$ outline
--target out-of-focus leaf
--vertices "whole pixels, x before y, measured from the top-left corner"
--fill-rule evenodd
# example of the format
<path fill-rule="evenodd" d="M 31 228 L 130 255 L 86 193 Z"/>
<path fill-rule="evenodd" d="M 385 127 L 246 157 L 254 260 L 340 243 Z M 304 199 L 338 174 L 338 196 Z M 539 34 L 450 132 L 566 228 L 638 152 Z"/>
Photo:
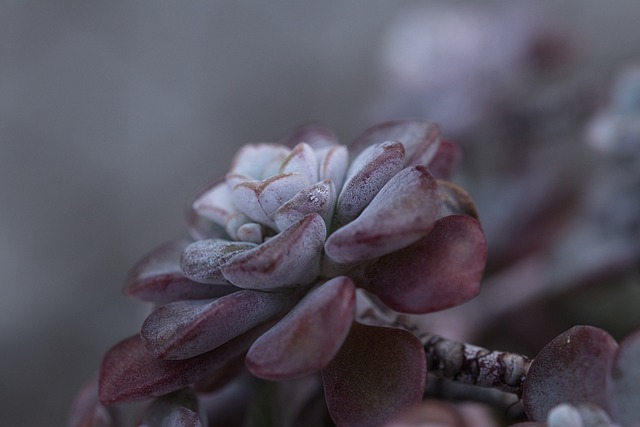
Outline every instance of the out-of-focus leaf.
<path fill-rule="evenodd" d="M 103 404 L 108 405 L 129 401 L 161 396 L 185 387 L 203 378 L 221 366 L 225 365 L 231 360 L 235 360 L 239 355 L 244 354 L 251 344 L 265 329 L 258 327 L 230 341 L 214 350 L 189 359 L 181 360 L 161 360 L 152 355 L 146 348 L 139 335 L 137 334 L 122 341 L 107 351 L 102 361 L 99 384 L 99 399 Z"/>
<path fill-rule="evenodd" d="M 363 151 L 352 163 L 348 170 L 344 185 L 338 196 L 334 224 L 334 228 L 338 228 L 356 218 L 367 206 L 384 185 L 397 173 L 402 169 L 404 162 L 404 146 L 400 143 L 391 141 L 372 146 Z"/>
<path fill-rule="evenodd" d="M 402 248 L 416 241 L 427 234 L 432 229 L 439 210 L 436 182 L 424 167 L 418 166 L 404 169 L 392 177 L 357 218 L 329 236 L 325 245 L 326 254 L 334 261 L 344 264 L 367 260 L 382 256 Z"/>
<path fill-rule="evenodd" d="M 348 277 L 342 276 L 328 281 L 305 296 L 292 311 L 275 326 L 260 337 L 251 347 L 246 358 L 247 367 L 256 376 L 271 380 L 282 380 L 296 378 L 319 371 L 335 356 L 350 329 L 355 311 L 355 286 Z"/>
<path fill-rule="evenodd" d="M 128 296 L 141 300 L 162 303 L 185 299 L 194 299 L 213 298 L 228 294 L 238 289 L 229 285 L 197 283 L 185 277 L 180 266 L 180 258 L 183 251 L 191 242 L 184 240 L 167 243 L 157 248 L 135 265 L 129 273 L 124 286 L 124 293 Z"/>
<path fill-rule="evenodd" d="M 314 150 L 318 150 L 338 144 L 338 139 L 331 129 L 321 125 L 315 124 L 307 124 L 296 128 L 282 139 L 281 144 L 289 147 L 293 147 L 302 142 L 309 144 Z"/>
<path fill-rule="evenodd" d="M 464 303 L 478 294 L 486 260 L 486 240 L 478 222 L 467 215 L 453 215 L 437 220 L 433 229 L 428 235 L 412 245 L 375 260 L 355 270 L 352 274 L 357 284 L 369 290 L 376 295 L 387 305 L 394 310 L 407 313 L 425 313 L 441 310 Z"/>
<path fill-rule="evenodd" d="M 535 421 L 544 421 L 552 408 L 562 403 L 575 404 L 588 402 L 606 408 L 607 400 L 608 375 L 618 348 L 616 341 L 604 330 L 589 326 L 575 326 L 552 340 L 534 359 L 528 372 L 523 389 L 523 398 L 524 408 L 529 418 Z"/>
<path fill-rule="evenodd" d="M 467 215 L 479 220 L 478 213 L 474 201 L 466 191 L 460 187 L 448 181 L 439 180 L 437 181 L 440 206 L 439 218 L 440 217 L 457 214 Z"/>
<path fill-rule="evenodd" d="M 203 425 L 198 412 L 199 405 L 197 397 L 192 389 L 186 388 L 163 396 L 153 401 L 146 410 L 144 415 L 143 424 L 146 427 L 200 427 Z"/>
<path fill-rule="evenodd" d="M 69 415 L 69 427 L 117 427 L 115 414 L 113 412 L 113 408 L 106 408 L 99 402 L 98 393 L 98 378 L 96 377 L 81 388 L 74 400 L 71 407 Z"/>
<path fill-rule="evenodd" d="M 621 341 L 619 350 L 613 362 L 611 377 L 612 381 L 612 387 L 609 396 L 609 407 L 616 422 L 622 425 L 633 425 L 640 420 L 640 331 L 636 331 Z"/>
<path fill-rule="evenodd" d="M 242 252 L 256 247 L 256 244 L 244 242 L 240 242 L 217 239 L 208 239 L 194 242 L 185 247 L 181 256 L 180 265 L 182 272 L 187 278 L 201 283 L 218 284 L 228 284 L 221 271 L 221 267 L 232 258 Z"/>
<path fill-rule="evenodd" d="M 435 178 L 447 180 L 451 179 L 460 162 L 462 155 L 462 153 L 458 145 L 449 140 L 442 140 L 434 157 L 429 163 L 428 168 Z"/>
<path fill-rule="evenodd" d="M 368 146 L 381 143 L 388 141 L 397 141 L 403 144 L 406 151 L 406 166 L 419 165 L 427 165 L 438 149 L 440 142 L 439 136 L 440 132 L 439 128 L 436 124 L 424 121 L 412 120 L 399 120 L 397 121 L 391 121 L 379 124 L 368 129 L 353 142 L 349 148 L 353 156 L 356 155 Z"/>
<path fill-rule="evenodd" d="M 421 401 L 426 379 L 426 362 L 424 350 L 418 339 L 413 334 L 400 329 L 370 326 L 354 323 L 343 346 L 335 357 L 322 372 L 327 406 L 334 422 L 339 426 L 367 427 L 381 425 L 397 416 L 403 411 Z"/>
<path fill-rule="evenodd" d="M 178 301 L 159 307 L 147 317 L 142 326 L 140 334 L 148 350 L 155 356 L 162 359 L 177 360 L 190 358 L 214 349 L 235 337 L 271 319 L 293 304 L 294 296 L 290 293 L 270 293 L 248 290 L 242 290 L 212 301 Z"/>
<path fill-rule="evenodd" d="M 319 257 L 323 247 L 326 235 L 326 226 L 321 216 L 313 212 L 305 216 L 299 221 L 256 248 L 246 251 L 233 258 L 221 268 L 225 278 L 235 285 L 243 288 L 263 290 L 291 286 L 308 283 L 317 276 L 320 266 L 320 261 Z"/>

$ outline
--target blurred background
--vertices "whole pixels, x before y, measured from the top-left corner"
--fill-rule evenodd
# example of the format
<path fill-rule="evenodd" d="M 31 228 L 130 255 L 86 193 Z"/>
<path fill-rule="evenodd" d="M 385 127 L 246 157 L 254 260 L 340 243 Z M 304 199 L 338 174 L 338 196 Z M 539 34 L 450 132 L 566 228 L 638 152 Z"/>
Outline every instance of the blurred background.
<path fill-rule="evenodd" d="M 332 128 L 345 143 L 377 120 L 419 116 L 442 123 L 443 133 L 460 141 L 467 155 L 459 178 L 477 200 L 490 242 L 498 253 L 513 253 L 513 236 L 539 217 L 550 219 L 549 211 L 570 212 L 561 201 L 576 201 L 582 212 L 607 203 L 608 190 L 593 193 L 584 185 L 601 172 L 600 163 L 619 171 L 615 129 L 607 115 L 640 110 L 640 98 L 612 101 L 611 89 L 620 71 L 640 58 L 640 2 L 574 0 L 523 2 L 490 1 L 446 2 L 369 0 L 365 1 L 158 1 L 2 0 L 0 8 L 0 426 L 65 425 L 68 409 L 76 390 L 97 371 L 102 353 L 117 341 L 136 332 L 149 307 L 124 299 L 121 289 L 127 270 L 156 245 L 185 234 L 184 210 L 191 197 L 210 180 L 225 172 L 234 151 L 246 142 L 275 141 L 297 124 L 317 121 Z M 633 164 L 625 176 L 621 199 L 634 196 Z M 606 253 L 634 254 L 633 243 L 615 241 Z M 614 219 L 620 227 L 633 227 L 638 207 L 632 203 L 630 218 Z M 496 255 L 488 272 L 497 271 L 512 261 Z M 622 148 L 627 159 L 638 156 L 634 139 Z M 637 89 L 640 85 L 633 77 L 628 84 Z M 534 207 L 522 204 L 524 194 Z"/>

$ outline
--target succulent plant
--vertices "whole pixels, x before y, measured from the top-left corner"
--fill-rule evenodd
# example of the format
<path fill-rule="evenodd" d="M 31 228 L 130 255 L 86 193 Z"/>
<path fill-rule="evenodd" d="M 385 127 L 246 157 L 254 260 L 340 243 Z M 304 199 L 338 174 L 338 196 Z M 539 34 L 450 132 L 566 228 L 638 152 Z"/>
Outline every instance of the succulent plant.
<path fill-rule="evenodd" d="M 252 375 L 269 380 L 288 380 L 320 373 L 328 410 L 337 425 L 379 425 L 421 401 L 425 386 L 427 365 L 423 345 L 414 334 L 400 328 L 375 326 L 363 321 L 363 301 L 389 313 L 425 314 L 461 304 L 478 294 L 486 258 L 486 242 L 471 198 L 463 189 L 449 182 L 460 155 L 455 143 L 441 139 L 438 125 L 420 121 L 385 122 L 366 131 L 349 146 L 340 145 L 332 131 L 320 126 L 302 126 L 280 142 L 245 145 L 236 155 L 228 173 L 205 188 L 190 205 L 188 218 L 192 240 L 173 241 L 155 250 L 132 269 L 125 286 L 127 296 L 157 304 L 137 334 L 117 344 L 106 353 L 101 366 L 99 401 L 106 404 L 164 396 L 191 385 L 198 391 L 213 391 L 245 366 Z"/>

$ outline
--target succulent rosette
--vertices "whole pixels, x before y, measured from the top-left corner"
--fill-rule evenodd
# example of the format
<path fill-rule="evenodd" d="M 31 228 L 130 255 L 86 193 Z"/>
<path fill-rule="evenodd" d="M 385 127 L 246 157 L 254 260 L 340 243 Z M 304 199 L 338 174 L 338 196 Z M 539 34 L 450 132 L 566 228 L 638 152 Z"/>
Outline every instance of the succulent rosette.
<path fill-rule="evenodd" d="M 486 258 L 486 242 L 469 195 L 449 181 L 459 157 L 457 145 L 442 139 L 436 124 L 419 121 L 394 121 L 368 129 L 348 147 L 339 144 L 334 134 L 323 126 L 302 126 L 279 143 L 246 144 L 236 155 L 228 173 L 202 191 L 189 208 L 189 224 L 193 240 L 171 242 L 157 249 L 133 268 L 125 286 L 126 295 L 157 304 L 142 326 L 140 333 L 114 346 L 103 359 L 100 383 L 100 399 L 105 404 L 164 395 L 191 384 L 199 391 L 213 390 L 244 365 L 255 376 L 270 380 L 286 380 L 321 372 L 329 412 L 337 425 L 376 425 L 421 400 L 426 380 L 425 353 L 419 340 L 407 330 L 365 324 L 359 305 L 362 300 L 398 313 L 423 314 L 462 304 L 477 294 Z"/>

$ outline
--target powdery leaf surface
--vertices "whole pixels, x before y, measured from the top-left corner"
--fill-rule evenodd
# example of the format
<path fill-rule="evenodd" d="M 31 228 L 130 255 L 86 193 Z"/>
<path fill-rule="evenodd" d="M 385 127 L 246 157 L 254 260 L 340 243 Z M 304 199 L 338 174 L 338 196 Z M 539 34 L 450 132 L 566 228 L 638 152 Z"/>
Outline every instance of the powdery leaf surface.
<path fill-rule="evenodd" d="M 185 299 L 193 299 L 212 298 L 228 294 L 238 289 L 228 285 L 198 283 L 187 278 L 183 273 L 180 263 L 181 253 L 190 244 L 186 239 L 167 243 L 157 248 L 135 265 L 128 275 L 124 287 L 124 293 L 128 296 L 141 300 L 161 303 Z"/>
<path fill-rule="evenodd" d="M 293 296 L 286 294 L 270 293 L 248 290 L 242 290 L 212 301 L 178 301 L 159 307 L 148 316 L 141 327 L 140 334 L 148 350 L 158 358 L 175 360 L 186 359 L 214 349 L 235 337 L 269 320 L 293 304 Z"/>
<path fill-rule="evenodd" d="M 326 226 L 321 216 L 315 213 L 305 216 L 299 221 L 267 241 L 253 249 L 244 252 L 233 258 L 221 268 L 225 278 L 235 285 L 243 288 L 264 290 L 282 287 L 299 285 L 315 278 L 319 270 L 320 256 L 326 237 Z"/>
<path fill-rule="evenodd" d="M 608 374 L 618 349 L 616 341 L 604 330 L 589 326 L 575 326 L 552 340 L 533 360 L 523 387 L 523 400 L 525 412 L 532 421 L 544 421 L 552 408 L 563 403 L 575 404 L 587 402 L 606 408 Z"/>
<path fill-rule="evenodd" d="M 338 426 L 365 427 L 381 425 L 394 418 L 403 411 L 421 401 L 426 379 L 426 363 L 424 350 L 419 341 L 413 334 L 400 329 L 371 326 L 354 323 L 344 344 L 336 356 L 322 372 L 326 400 L 331 417 Z"/>
<path fill-rule="evenodd" d="M 432 228 L 439 210 L 436 182 L 424 167 L 418 166 L 404 169 L 391 178 L 356 219 L 334 232 L 326 241 L 325 250 L 328 256 L 336 262 L 345 264 L 372 259 L 400 249 L 416 241 L 427 234 Z"/>
<path fill-rule="evenodd" d="M 443 140 L 440 144 L 436 153 L 429 163 L 428 168 L 435 178 L 447 180 L 453 176 L 462 158 L 462 152 L 459 146 L 452 141 L 448 140 Z"/>
<path fill-rule="evenodd" d="M 180 264 L 183 273 L 187 278 L 201 283 L 222 284 L 228 284 L 221 271 L 221 267 L 233 257 L 244 251 L 254 248 L 257 245 L 252 243 L 230 241 L 219 239 L 207 239 L 194 242 L 185 247 L 181 257 Z"/>
<path fill-rule="evenodd" d="M 428 235 L 412 245 L 373 261 L 354 271 L 353 275 L 357 283 L 377 296 L 392 309 L 407 313 L 425 313 L 441 310 L 464 303 L 478 294 L 486 260 L 486 240 L 479 224 L 475 219 L 465 215 L 453 215 L 437 220 L 433 229 Z"/>
<path fill-rule="evenodd" d="M 154 400 L 146 410 L 144 416 L 143 425 L 150 427 L 200 427 L 203 425 L 198 414 L 198 399 L 193 390 L 186 388 L 166 395 Z"/>
<path fill-rule="evenodd" d="M 253 374 L 259 377 L 271 380 L 293 379 L 319 371 L 335 356 L 347 335 L 351 326 L 355 311 L 355 287 L 351 279 L 343 276 L 330 280 L 307 294 L 289 314 L 257 340 L 250 349 L 246 358 L 246 365 Z"/>

